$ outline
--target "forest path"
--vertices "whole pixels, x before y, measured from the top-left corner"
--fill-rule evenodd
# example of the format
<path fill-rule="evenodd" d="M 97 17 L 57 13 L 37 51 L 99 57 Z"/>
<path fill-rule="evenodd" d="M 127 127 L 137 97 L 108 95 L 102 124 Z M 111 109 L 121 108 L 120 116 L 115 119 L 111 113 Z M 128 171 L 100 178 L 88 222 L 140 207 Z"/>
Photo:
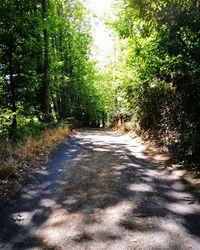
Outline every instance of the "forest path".
<path fill-rule="evenodd" d="M 179 250 L 200 249 L 200 206 L 198 202 L 189 190 L 187 186 L 176 173 L 170 173 L 160 164 L 154 162 L 150 157 L 145 154 L 145 146 L 135 139 L 131 140 L 128 136 L 122 136 L 110 131 L 98 130 L 88 130 L 80 133 L 57 149 L 52 156 L 50 164 L 34 173 L 35 181 L 26 187 L 20 195 L 9 203 L 0 214 L 0 249 L 80 249 L 116 249 L 150 249 L 154 250 L 173 249 Z"/>

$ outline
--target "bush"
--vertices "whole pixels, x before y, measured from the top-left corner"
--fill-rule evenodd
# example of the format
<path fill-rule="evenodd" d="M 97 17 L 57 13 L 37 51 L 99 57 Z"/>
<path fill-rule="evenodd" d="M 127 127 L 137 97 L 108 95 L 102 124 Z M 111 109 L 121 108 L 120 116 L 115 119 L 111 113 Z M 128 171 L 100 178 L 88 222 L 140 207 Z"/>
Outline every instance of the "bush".
<path fill-rule="evenodd" d="M 175 142 L 171 145 L 170 149 L 174 157 L 179 161 L 181 161 L 187 163 L 192 163 L 199 162 L 200 158 L 199 151 L 200 153 L 200 138 L 198 134 L 188 133 L 183 135 L 184 134 L 179 135 L 179 136 L 176 142 Z"/>

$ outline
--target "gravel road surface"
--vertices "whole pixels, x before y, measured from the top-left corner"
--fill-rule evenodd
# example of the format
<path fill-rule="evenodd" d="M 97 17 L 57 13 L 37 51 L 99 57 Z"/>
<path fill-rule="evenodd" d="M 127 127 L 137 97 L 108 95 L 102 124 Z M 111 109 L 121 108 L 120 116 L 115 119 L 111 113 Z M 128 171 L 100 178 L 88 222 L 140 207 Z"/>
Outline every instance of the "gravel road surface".
<path fill-rule="evenodd" d="M 50 157 L 50 163 L 33 173 L 34 180 L 25 187 L 17 197 L 9 202 L 0 213 L 0 249 L 8 250 L 13 249 L 70 249 L 98 250 L 103 249 L 123 250 L 127 249 L 144 250 L 148 249 L 153 250 L 181 250 L 200 249 L 200 205 L 188 186 L 176 171 L 170 173 L 163 165 L 156 162 L 145 153 L 145 146 L 136 139 L 131 139 L 125 135 L 119 135 L 111 131 L 99 130 L 88 130 L 79 133 L 73 138 L 63 143 Z"/>

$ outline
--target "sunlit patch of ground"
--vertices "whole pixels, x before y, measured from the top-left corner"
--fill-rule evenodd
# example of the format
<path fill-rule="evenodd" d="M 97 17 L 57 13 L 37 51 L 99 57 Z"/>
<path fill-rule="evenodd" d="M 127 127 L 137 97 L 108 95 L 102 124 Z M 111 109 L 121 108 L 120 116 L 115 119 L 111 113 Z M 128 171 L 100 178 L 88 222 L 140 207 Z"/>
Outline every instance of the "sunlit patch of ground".
<path fill-rule="evenodd" d="M 43 177 L 48 179 L 23 197 L 29 202 L 37 200 L 36 204 L 20 211 L 21 218 L 17 218 L 20 208 L 11 215 L 16 217 L 15 225 L 19 225 L 24 235 L 20 231 L 13 244 L 17 246 L 28 238 L 36 239 L 40 242 L 35 249 L 49 249 L 111 249 L 178 249 L 182 250 L 199 249 L 200 227 L 200 207 L 198 202 L 192 194 L 188 192 L 179 175 L 170 173 L 165 169 L 150 159 L 144 152 L 144 145 L 137 141 L 131 140 L 126 136 L 120 136 L 112 132 L 98 131 L 85 131 L 76 136 L 75 142 L 68 151 L 62 151 L 61 158 L 64 154 L 67 159 L 61 162 L 58 169 L 60 180 L 54 172 L 49 180 L 45 169 Z M 34 242 L 30 241 L 30 245 L 34 247 Z"/>

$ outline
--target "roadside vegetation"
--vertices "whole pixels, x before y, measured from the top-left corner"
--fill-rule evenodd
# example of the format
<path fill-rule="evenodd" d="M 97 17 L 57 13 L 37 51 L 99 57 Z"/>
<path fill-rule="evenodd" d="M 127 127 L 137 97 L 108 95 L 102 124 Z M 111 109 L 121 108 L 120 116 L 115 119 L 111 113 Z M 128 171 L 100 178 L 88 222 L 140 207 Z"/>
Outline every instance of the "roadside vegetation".
<path fill-rule="evenodd" d="M 82 0 L 65 0 L 55 1 L 51 0 L 31 1 L 5 0 L 0 5 L 0 148 L 0 178 L 6 178 L 15 175 L 18 171 L 19 162 L 29 160 L 42 154 L 65 136 L 70 134 L 67 124 L 72 123 L 76 127 L 90 127 L 117 126 L 123 127 L 125 131 L 134 131 L 144 137 L 157 142 L 159 149 L 169 152 L 178 162 L 193 164 L 197 166 L 200 159 L 200 57 L 200 13 L 199 0 L 179 0 L 133 1 L 127 0 L 113 1 L 113 9 L 105 18 L 108 27 L 112 29 L 115 46 L 105 65 L 99 67 L 97 62 L 91 55 L 91 48 L 93 40 L 91 30 L 91 14 Z"/>
<path fill-rule="evenodd" d="M 101 91 L 97 83 L 99 76 L 96 72 L 96 62 L 89 59 L 91 51 L 92 39 L 90 30 L 89 13 L 82 1 L 73 0 L 53 1 L 49 0 L 35 1 L 29 1 L 5 0 L 0 5 L 1 26 L 0 29 L 0 178 L 5 179 L 15 175 L 20 172 L 19 162 L 30 159 L 32 160 L 42 154 L 56 143 L 61 141 L 64 136 L 69 134 L 69 128 L 71 121 L 75 127 L 86 126 L 95 126 L 100 124 L 100 119 L 104 110 L 105 102 L 102 96 L 103 90 Z"/>
<path fill-rule="evenodd" d="M 49 151 L 53 149 L 56 144 L 60 142 L 65 138 L 71 135 L 72 134 L 67 126 L 58 128 L 51 129 L 47 129 L 43 132 L 41 132 L 41 135 L 37 137 L 28 137 L 26 141 L 20 144 L 16 147 L 10 144 L 6 145 L 7 146 L 2 147 L 3 149 L 0 154 L 4 156 L 1 163 L 0 174 L 0 178 L 6 178 L 14 176 L 17 172 L 17 166 L 20 165 L 20 162 L 27 161 L 25 162 L 38 160 L 42 157 L 41 156 L 45 155 L 50 152 Z"/>
<path fill-rule="evenodd" d="M 40 131 L 40 135 L 27 137 L 23 142 L 18 142 L 17 146 L 10 143 L 5 144 L 1 143 L 1 147 L 0 178 L 0 198 L 1 202 L 5 201 L 6 199 L 21 188 L 27 180 L 29 180 L 33 171 L 39 169 L 43 168 L 49 161 L 49 154 L 57 145 L 73 135 L 72 131 L 68 125 L 61 125 L 60 123 L 59 127 L 52 128 L 48 128 L 41 132 Z"/>
<path fill-rule="evenodd" d="M 173 157 L 179 162 L 198 166 L 200 158 L 200 113 L 200 12 L 199 1 L 195 0 L 188 0 L 184 1 L 180 0 L 170 1 L 166 0 L 152 1 L 138 1 L 122 0 L 114 3 L 112 12 L 107 16 L 106 22 L 113 30 L 113 34 L 118 40 L 114 55 L 108 68 L 110 85 L 114 86 L 116 97 L 116 110 L 113 116 L 113 121 L 118 125 L 123 124 L 124 130 L 133 130 L 140 134 L 145 138 L 156 141 L 160 149 L 170 152 Z"/>

